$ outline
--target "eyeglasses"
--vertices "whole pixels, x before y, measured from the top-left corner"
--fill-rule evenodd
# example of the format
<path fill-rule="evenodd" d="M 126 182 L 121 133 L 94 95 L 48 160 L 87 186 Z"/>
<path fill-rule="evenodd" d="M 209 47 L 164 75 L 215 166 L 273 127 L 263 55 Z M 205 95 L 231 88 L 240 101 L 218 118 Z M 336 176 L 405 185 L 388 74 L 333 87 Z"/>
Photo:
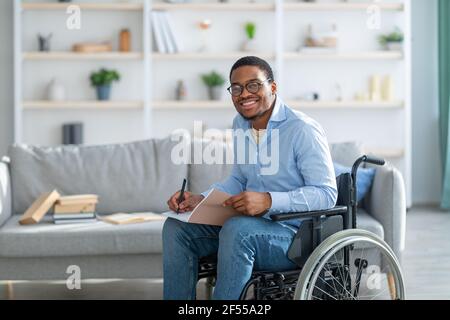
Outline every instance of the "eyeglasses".
<path fill-rule="evenodd" d="M 255 94 L 258 92 L 265 82 L 273 80 L 269 78 L 261 82 L 257 81 L 252 81 L 248 83 L 244 86 L 238 84 L 234 84 L 227 88 L 228 92 L 233 96 L 235 97 L 239 96 L 243 93 L 244 87 L 250 93 Z"/>

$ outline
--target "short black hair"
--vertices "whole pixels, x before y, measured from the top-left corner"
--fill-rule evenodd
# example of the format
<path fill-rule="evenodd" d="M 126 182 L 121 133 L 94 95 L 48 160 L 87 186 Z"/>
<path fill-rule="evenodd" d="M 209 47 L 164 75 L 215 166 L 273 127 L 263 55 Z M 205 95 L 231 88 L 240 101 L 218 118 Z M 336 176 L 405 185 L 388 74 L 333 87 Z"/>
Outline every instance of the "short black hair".
<path fill-rule="evenodd" d="M 272 69 L 268 63 L 264 60 L 258 57 L 254 56 L 245 56 L 236 61 L 233 65 L 230 72 L 229 77 L 231 81 L 231 76 L 234 70 L 235 70 L 240 67 L 245 66 L 256 66 L 266 74 L 266 77 L 271 79 L 272 81 L 275 80 L 274 77 Z"/>

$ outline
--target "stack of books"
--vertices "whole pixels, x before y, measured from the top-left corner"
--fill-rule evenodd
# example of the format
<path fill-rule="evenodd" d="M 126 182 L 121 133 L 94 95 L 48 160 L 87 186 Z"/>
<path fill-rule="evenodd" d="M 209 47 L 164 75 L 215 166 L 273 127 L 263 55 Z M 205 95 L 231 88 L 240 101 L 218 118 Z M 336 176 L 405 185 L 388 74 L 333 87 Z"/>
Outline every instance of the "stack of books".
<path fill-rule="evenodd" d="M 166 11 L 152 11 L 151 16 L 152 29 L 153 31 L 153 36 L 156 52 L 173 54 L 183 51 L 180 46 L 180 43 L 173 30 L 172 23 L 170 18 Z"/>
<path fill-rule="evenodd" d="M 64 196 L 59 198 L 56 202 L 54 208 L 54 213 L 53 218 L 55 224 L 78 223 L 84 223 L 96 221 L 96 212 L 95 214 L 96 205 L 98 202 L 98 196 L 96 195 L 87 194 L 87 195 Z"/>

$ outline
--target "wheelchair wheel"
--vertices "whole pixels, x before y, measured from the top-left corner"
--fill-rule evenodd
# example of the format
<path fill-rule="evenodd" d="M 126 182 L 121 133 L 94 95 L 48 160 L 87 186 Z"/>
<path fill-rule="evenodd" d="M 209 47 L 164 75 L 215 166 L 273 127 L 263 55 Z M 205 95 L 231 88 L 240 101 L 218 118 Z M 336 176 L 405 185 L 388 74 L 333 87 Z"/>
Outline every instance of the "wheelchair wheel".
<path fill-rule="evenodd" d="M 398 260 L 392 250 L 382 239 L 370 232 L 358 229 L 349 229 L 337 233 L 324 240 L 313 252 L 306 262 L 299 277 L 293 299 L 312 300 L 401 300 L 405 298 L 403 278 Z"/>

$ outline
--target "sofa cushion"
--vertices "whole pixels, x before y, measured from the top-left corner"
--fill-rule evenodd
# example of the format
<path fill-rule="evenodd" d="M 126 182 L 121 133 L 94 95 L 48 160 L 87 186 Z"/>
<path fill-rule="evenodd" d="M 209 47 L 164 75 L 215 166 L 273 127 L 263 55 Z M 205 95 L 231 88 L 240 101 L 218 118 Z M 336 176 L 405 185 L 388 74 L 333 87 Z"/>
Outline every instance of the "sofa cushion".
<path fill-rule="evenodd" d="M 200 193 L 205 191 L 214 183 L 224 180 L 231 173 L 232 165 L 208 164 L 203 163 L 199 164 L 191 164 L 189 167 L 189 179 L 190 183 L 189 188 L 191 192 Z M 346 166 L 351 166 L 357 158 L 363 155 L 363 151 L 362 144 L 357 142 L 345 142 L 341 143 L 333 143 L 329 145 L 331 154 L 333 161 Z M 232 152 L 232 147 L 224 143 L 213 141 L 201 141 L 195 140 L 193 144 L 192 155 L 197 155 L 197 157 L 207 148 L 213 149 L 216 148 L 223 148 L 224 155 L 228 152 Z M 193 156 L 190 163 L 194 163 Z"/>
<path fill-rule="evenodd" d="M 218 141 L 194 140 L 192 144 L 191 155 L 191 163 L 189 166 L 189 191 L 196 193 L 200 193 L 205 191 L 213 184 L 227 178 L 231 172 L 232 164 L 227 164 L 227 153 L 232 156 L 233 151 L 230 144 Z M 210 164 L 205 161 L 201 161 L 201 163 L 195 163 L 194 159 L 205 159 L 200 157 L 204 154 L 210 154 L 214 152 L 214 150 L 221 150 L 223 156 L 220 158 L 221 163 Z"/>
<path fill-rule="evenodd" d="M 352 166 L 356 159 L 360 157 L 364 154 L 364 150 L 362 144 L 358 142 L 343 142 L 341 143 L 332 143 L 328 146 L 330 146 L 330 151 L 333 162 L 336 162 L 345 166 Z"/>
<path fill-rule="evenodd" d="M 10 146 L 9 153 L 11 160 L 11 175 L 14 213 L 22 214 L 40 194 L 56 189 L 63 195 L 94 193 L 99 195 L 98 213 L 130 212 L 162 212 L 167 210 L 166 202 L 170 195 L 180 187 L 181 182 L 187 175 L 187 164 L 175 164 L 170 160 L 172 148 L 176 143 L 167 138 L 141 141 L 123 144 L 116 144 L 96 146 L 73 146 L 41 147 L 21 145 Z"/>
<path fill-rule="evenodd" d="M 57 225 L 50 221 L 51 216 L 47 216 L 39 224 L 23 226 L 18 223 L 20 216 L 14 214 L 0 230 L 0 257 L 46 257 L 96 255 L 135 254 L 162 253 L 162 227 L 165 220 L 143 223 L 120 225 L 114 225 L 100 221 L 90 223 L 68 224 Z"/>
<path fill-rule="evenodd" d="M 364 210 L 365 209 L 358 208 L 357 213 L 357 228 L 369 231 L 377 235 L 382 239 L 384 239 L 384 229 L 380 222 L 379 222 L 373 217 Z"/>

